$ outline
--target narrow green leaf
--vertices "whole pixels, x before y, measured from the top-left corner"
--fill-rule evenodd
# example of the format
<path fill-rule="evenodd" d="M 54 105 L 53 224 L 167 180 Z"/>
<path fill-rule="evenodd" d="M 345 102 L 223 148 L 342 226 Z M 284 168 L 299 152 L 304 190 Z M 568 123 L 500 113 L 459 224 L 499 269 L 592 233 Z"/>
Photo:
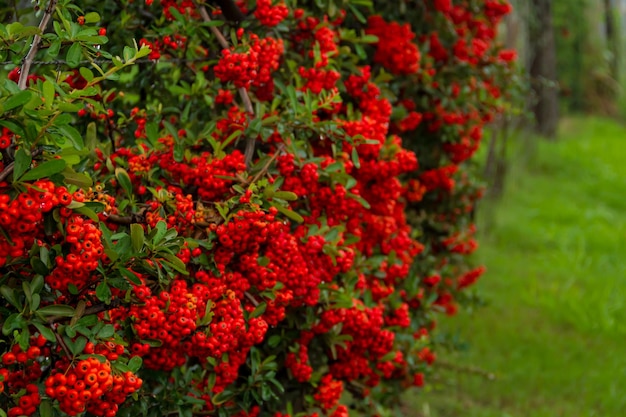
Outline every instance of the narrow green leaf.
<path fill-rule="evenodd" d="M 130 225 L 131 239 L 132 246 L 134 252 L 140 252 L 143 247 L 144 243 L 144 232 L 143 228 L 140 224 L 134 223 Z"/>
<path fill-rule="evenodd" d="M 255 318 L 263 314 L 265 311 L 267 307 L 267 304 L 264 302 L 262 302 L 253 310 L 249 317 L 251 318 Z"/>
<path fill-rule="evenodd" d="M 14 167 L 13 176 L 14 178 L 18 178 L 24 174 L 30 167 L 31 161 L 31 155 L 27 154 L 23 147 L 20 147 L 17 151 L 15 155 Z"/>
<path fill-rule="evenodd" d="M 352 162 L 357 169 L 360 169 L 361 166 L 360 161 L 356 147 L 353 147 L 352 150 L 351 154 L 351 158 Z"/>
<path fill-rule="evenodd" d="M 61 172 L 66 166 L 66 162 L 61 159 L 55 159 L 44 162 L 31 170 L 26 172 L 19 180 L 22 181 L 30 181 L 39 179 L 49 177 L 54 174 Z"/>
<path fill-rule="evenodd" d="M 98 215 L 92 210 L 86 206 L 76 208 L 72 210 L 75 212 L 84 215 L 88 217 L 95 222 L 99 222 L 100 221 Z"/>
<path fill-rule="evenodd" d="M 12 110 L 25 104 L 31 99 L 32 93 L 28 90 L 23 90 L 13 95 L 10 95 L 8 99 L 2 104 L 5 113 L 6 112 Z"/>
<path fill-rule="evenodd" d="M 125 169 L 119 167 L 115 169 L 115 175 L 120 185 L 124 190 L 129 197 L 133 196 L 132 183 L 130 177 Z"/>
<path fill-rule="evenodd" d="M 56 304 L 58 305 L 50 305 L 42 307 L 36 312 L 44 316 L 53 316 L 68 317 L 72 317 L 75 311 L 74 308 L 68 305 Z"/>
<path fill-rule="evenodd" d="M 298 223 L 303 223 L 304 219 L 301 215 L 287 208 L 280 204 L 272 204 L 279 212 L 288 218 Z"/>
<path fill-rule="evenodd" d="M 140 279 L 131 271 L 126 268 L 122 267 L 117 268 L 119 271 L 127 280 L 136 285 L 142 285 L 142 283 Z"/>
<path fill-rule="evenodd" d="M 54 101 L 55 93 L 54 84 L 49 80 L 45 80 L 43 83 L 43 93 L 44 105 L 47 109 L 51 108 Z"/>
<path fill-rule="evenodd" d="M 93 151 L 96 149 L 97 145 L 97 130 L 96 123 L 94 122 L 90 122 L 87 126 L 85 138 L 85 146 L 88 150 Z"/>
<path fill-rule="evenodd" d="M 56 127 L 65 137 L 71 141 L 75 149 L 80 150 L 84 149 L 84 144 L 83 139 L 79 131 L 73 127 L 69 125 L 61 125 Z"/>
<path fill-rule="evenodd" d="M 93 186 L 93 180 L 87 175 L 83 173 L 70 172 L 66 172 L 63 173 L 66 183 L 69 184 L 75 185 L 81 188 L 87 188 Z"/>
<path fill-rule="evenodd" d="M 279 198 L 288 201 L 294 201 L 298 199 L 298 195 L 294 193 L 289 191 L 276 191 L 273 195 L 274 198 Z"/>
<path fill-rule="evenodd" d="M 186 269 L 186 267 L 183 261 L 175 255 L 167 253 L 162 253 L 161 255 L 164 259 L 168 261 L 168 264 L 174 268 L 177 271 L 185 275 L 188 275 L 189 273 Z"/>

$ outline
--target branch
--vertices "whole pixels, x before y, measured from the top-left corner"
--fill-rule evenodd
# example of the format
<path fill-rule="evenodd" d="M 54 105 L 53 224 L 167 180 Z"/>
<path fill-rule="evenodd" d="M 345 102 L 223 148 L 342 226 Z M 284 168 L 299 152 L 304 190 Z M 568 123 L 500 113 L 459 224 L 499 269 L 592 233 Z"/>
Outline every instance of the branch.
<path fill-rule="evenodd" d="M 259 303 L 251 294 L 246 291 L 244 294 L 252 303 L 256 308 L 259 304 Z"/>
<path fill-rule="evenodd" d="M 4 181 L 13 171 L 15 163 L 13 162 L 12 162 L 6 166 L 0 174 L 0 183 Z"/>
<path fill-rule="evenodd" d="M 68 348 L 65 342 L 62 338 L 58 333 L 57 331 L 53 330 L 56 339 L 59 345 L 61 346 L 68 358 L 72 358 L 73 356 L 69 349 Z"/>
<path fill-rule="evenodd" d="M 284 151 L 285 147 L 285 145 L 281 143 L 277 147 L 276 151 L 275 152 L 272 156 L 261 169 L 251 180 L 245 182 L 248 184 L 250 184 L 254 183 L 265 174 L 268 170 L 272 162 Z"/>
<path fill-rule="evenodd" d="M 7 177 L 13 172 L 15 164 L 14 160 L 6 166 L 5 167 L 1 173 L 0 171 L 0 183 L 6 180 Z M 31 158 L 33 158 L 42 154 L 43 153 L 43 149 L 42 148 L 38 148 L 31 152 Z"/>
<path fill-rule="evenodd" d="M 145 223 L 145 217 L 144 215 L 147 209 L 143 209 L 138 213 L 133 213 L 128 216 L 122 216 L 114 214 L 108 214 L 106 221 L 107 220 L 117 224 L 128 225 L 135 223 Z"/>
<path fill-rule="evenodd" d="M 237 89 L 243 103 L 244 108 L 251 118 L 254 117 L 254 109 L 247 90 L 243 86 Z M 246 167 L 249 168 L 251 160 L 254 155 L 255 145 L 255 138 L 249 136 L 246 140 L 245 152 L 244 150 Z M 229 49 L 230 47 L 229 43 L 219 29 L 215 26 L 210 26 L 210 30 L 217 39 L 220 46 L 224 49 Z M 212 20 L 204 6 L 195 2 L 201 16 L 204 22 L 211 22 Z"/>
<path fill-rule="evenodd" d="M 29 51 L 25 58 L 21 68 L 19 81 L 18 83 L 18 87 L 23 90 L 27 88 L 27 81 L 31 65 L 38 50 L 41 37 L 47 27 L 49 21 L 56 6 L 58 0 L 50 0 L 49 4 L 45 11 L 42 19 L 39 25 L 39 33 L 35 34 Z"/>
<path fill-rule="evenodd" d="M 103 303 L 95 305 L 85 309 L 83 315 L 84 316 L 96 314 L 114 309 L 122 305 L 122 300 L 116 298 L 112 300 L 108 305 Z"/>

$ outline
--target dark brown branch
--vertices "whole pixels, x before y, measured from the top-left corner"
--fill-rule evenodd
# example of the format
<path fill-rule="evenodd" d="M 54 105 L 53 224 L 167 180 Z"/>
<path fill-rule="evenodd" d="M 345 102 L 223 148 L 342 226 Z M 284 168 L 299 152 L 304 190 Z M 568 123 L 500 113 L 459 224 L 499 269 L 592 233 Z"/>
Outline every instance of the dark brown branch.
<path fill-rule="evenodd" d="M 20 77 L 18 83 L 19 88 L 23 90 L 27 88 L 27 81 L 32 63 L 39 48 L 39 44 L 41 40 L 41 36 L 44 32 L 55 8 L 58 0 L 50 0 L 48 6 L 45 10 L 41 21 L 39 25 L 39 33 L 35 34 L 29 51 L 23 62 L 20 73 Z"/>
<path fill-rule="evenodd" d="M 12 162 L 6 166 L 0 174 L 0 182 L 3 182 L 13 171 L 15 163 L 13 162 Z"/>
<path fill-rule="evenodd" d="M 144 214 L 146 210 L 144 209 L 138 213 L 134 213 L 128 216 L 122 216 L 114 214 L 108 214 L 107 220 L 117 224 L 128 225 L 135 223 L 145 223 L 145 218 Z"/>
<path fill-rule="evenodd" d="M 58 333 L 58 332 L 53 329 L 53 331 L 55 335 L 55 337 L 59 345 L 61 346 L 68 358 L 72 358 L 73 356 L 62 337 Z"/>
<path fill-rule="evenodd" d="M 260 178 L 268 171 L 271 164 L 282 152 L 286 146 L 283 144 L 278 145 L 278 146 L 276 151 L 257 174 L 249 181 L 246 183 L 250 184 L 254 183 Z"/>
<path fill-rule="evenodd" d="M 248 114 L 250 118 L 254 118 L 254 109 L 247 90 L 243 86 L 237 89 L 240 96 L 245 110 Z M 250 168 L 250 163 L 254 155 L 255 145 L 255 137 L 248 137 L 246 140 L 246 144 L 244 153 L 246 166 Z M 223 49 L 229 49 L 230 47 L 229 43 L 219 29 L 215 26 L 210 26 L 211 31 L 218 41 L 218 42 Z M 196 3 L 196 5 L 201 16 L 204 21 L 208 22 L 212 21 L 205 7 L 203 5 Z"/>
<path fill-rule="evenodd" d="M 5 181 L 8 176 L 13 172 L 15 164 L 16 163 L 12 162 L 6 166 L 0 174 L 0 182 L 1 182 Z M 40 148 L 36 148 L 31 154 L 32 159 L 33 158 L 42 154 L 44 149 Z"/>
<path fill-rule="evenodd" d="M 246 291 L 244 294 L 252 303 L 256 308 L 259 304 L 259 303 L 251 294 Z"/>
<path fill-rule="evenodd" d="M 118 299 L 113 299 L 108 305 L 103 303 L 97 304 L 92 306 L 85 309 L 83 316 L 91 315 L 96 314 L 114 309 L 122 305 L 122 300 Z"/>

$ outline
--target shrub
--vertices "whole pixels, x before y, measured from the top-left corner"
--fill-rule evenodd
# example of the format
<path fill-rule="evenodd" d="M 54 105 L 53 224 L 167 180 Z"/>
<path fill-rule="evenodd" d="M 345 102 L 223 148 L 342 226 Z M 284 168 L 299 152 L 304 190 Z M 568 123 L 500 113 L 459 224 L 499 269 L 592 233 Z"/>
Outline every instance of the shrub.
<path fill-rule="evenodd" d="M 500 50 L 495 39 L 498 22 L 511 8 L 500 0 L 375 2 L 364 0 L 195 2 L 190 0 L 132 1 L 46 0 L 33 11 L 5 10 L 0 31 L 0 57 L 7 77 L 0 87 L 0 152 L 0 313 L 2 320 L 0 415 L 189 416 L 347 416 L 349 407 L 371 415 L 384 415 L 404 388 L 424 385 L 424 375 L 435 359 L 432 337 L 437 311 L 452 313 L 484 268 L 471 268 L 464 257 L 475 249 L 471 212 L 480 192 L 468 162 L 480 143 L 484 126 L 500 111 L 514 53 Z"/>

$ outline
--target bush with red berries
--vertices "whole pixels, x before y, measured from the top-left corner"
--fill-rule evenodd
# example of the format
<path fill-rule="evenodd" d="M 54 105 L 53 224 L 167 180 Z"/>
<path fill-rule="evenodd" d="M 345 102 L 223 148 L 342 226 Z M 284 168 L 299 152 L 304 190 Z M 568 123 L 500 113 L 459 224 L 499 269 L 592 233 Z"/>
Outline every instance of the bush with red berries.
<path fill-rule="evenodd" d="M 504 108 L 515 52 L 500 49 L 496 35 L 499 22 L 511 8 L 505 0 L 433 0 L 382 2 L 369 0 L 147 1 L 41 0 L 31 9 L 2 9 L 0 29 L 0 157 L 0 416 L 198 416 L 341 417 L 356 409 L 363 415 L 393 415 L 399 394 L 410 387 L 423 385 L 437 348 L 431 337 L 438 313 L 453 314 L 470 296 L 461 291 L 475 282 L 485 268 L 472 268 L 466 257 L 476 248 L 471 212 L 482 191 L 471 170 L 471 158 L 481 142 L 485 126 Z"/>

